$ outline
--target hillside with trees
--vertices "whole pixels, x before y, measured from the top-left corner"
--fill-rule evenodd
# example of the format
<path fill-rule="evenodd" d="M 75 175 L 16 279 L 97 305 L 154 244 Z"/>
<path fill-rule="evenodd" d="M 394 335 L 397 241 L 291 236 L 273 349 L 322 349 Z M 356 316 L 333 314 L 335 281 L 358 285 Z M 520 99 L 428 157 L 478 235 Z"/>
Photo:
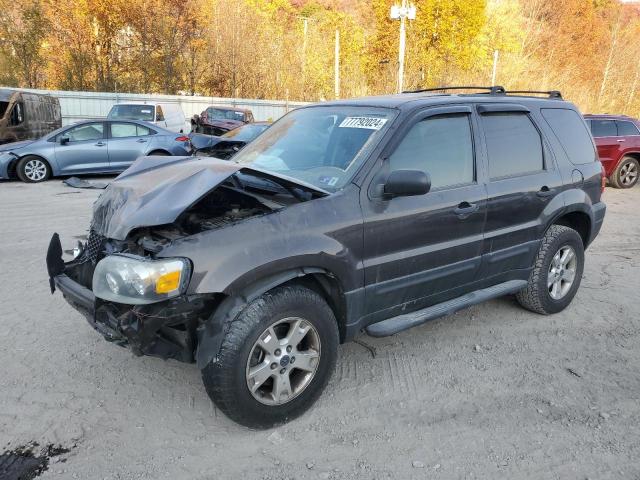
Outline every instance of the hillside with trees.
<path fill-rule="evenodd" d="M 317 101 L 334 97 L 334 41 L 336 29 L 340 35 L 340 97 L 394 92 L 397 79 L 398 22 L 388 18 L 392 0 L 323 1 L 279 0 L 0 0 L 0 85 L 71 90 L 137 92 Z M 417 18 L 407 23 L 406 89 L 452 84 L 490 84 L 495 49 L 499 51 L 496 83 L 511 89 L 559 89 L 585 111 L 602 111 L 640 115 L 640 10 L 637 5 L 611 0 L 416 0 Z"/>

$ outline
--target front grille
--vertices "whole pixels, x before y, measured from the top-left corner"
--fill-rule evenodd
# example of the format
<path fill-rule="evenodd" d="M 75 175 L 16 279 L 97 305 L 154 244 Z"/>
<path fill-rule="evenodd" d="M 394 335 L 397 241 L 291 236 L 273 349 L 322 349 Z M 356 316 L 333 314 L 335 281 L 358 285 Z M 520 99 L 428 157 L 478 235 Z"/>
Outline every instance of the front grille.
<path fill-rule="evenodd" d="M 95 263 L 97 261 L 98 257 L 102 250 L 103 245 L 105 238 L 95 232 L 96 231 L 91 230 L 86 244 L 86 252 L 87 256 L 91 262 Z"/>

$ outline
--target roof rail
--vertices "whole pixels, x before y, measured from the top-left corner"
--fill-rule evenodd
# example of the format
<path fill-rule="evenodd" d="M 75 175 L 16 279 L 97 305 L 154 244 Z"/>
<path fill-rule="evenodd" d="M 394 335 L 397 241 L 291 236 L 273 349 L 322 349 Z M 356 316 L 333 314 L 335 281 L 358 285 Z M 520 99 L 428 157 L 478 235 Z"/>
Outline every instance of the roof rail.
<path fill-rule="evenodd" d="M 551 99 L 557 99 L 562 100 L 563 98 L 561 92 L 556 90 L 547 91 L 527 90 L 511 90 L 507 91 L 504 87 L 500 86 L 441 86 L 443 87 L 438 87 L 408 91 L 404 91 L 401 93 L 413 93 L 436 92 L 440 91 L 443 92 L 451 90 L 480 90 L 480 93 L 494 95 L 509 95 L 511 94 L 520 95 L 539 94 L 546 95 Z"/>
<path fill-rule="evenodd" d="M 548 95 L 549 98 L 558 99 L 563 99 L 561 92 L 556 90 L 547 91 L 525 90 L 517 91 L 506 91 L 505 94 L 539 94 Z"/>
<path fill-rule="evenodd" d="M 404 91 L 401 93 L 414 93 L 433 92 L 437 91 L 458 90 L 482 90 L 486 91 L 486 93 L 498 95 L 499 94 L 505 94 L 506 92 L 505 88 L 501 86 L 445 86 L 441 87 L 437 87 L 433 88 L 421 89 L 410 91 Z"/>

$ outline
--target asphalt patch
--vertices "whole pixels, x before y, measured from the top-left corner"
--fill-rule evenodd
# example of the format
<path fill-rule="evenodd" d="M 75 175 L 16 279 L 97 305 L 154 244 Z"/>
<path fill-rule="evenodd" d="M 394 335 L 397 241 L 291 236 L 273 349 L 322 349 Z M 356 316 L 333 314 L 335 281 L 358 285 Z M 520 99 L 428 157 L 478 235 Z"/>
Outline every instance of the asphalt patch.
<path fill-rule="evenodd" d="M 57 445 L 50 444 L 42 447 L 36 442 L 35 442 L 3 452 L 0 456 L 0 480 L 30 480 L 34 479 L 48 469 L 50 459 L 68 453 L 70 449 Z M 62 464 L 67 459 L 59 459 Z"/>

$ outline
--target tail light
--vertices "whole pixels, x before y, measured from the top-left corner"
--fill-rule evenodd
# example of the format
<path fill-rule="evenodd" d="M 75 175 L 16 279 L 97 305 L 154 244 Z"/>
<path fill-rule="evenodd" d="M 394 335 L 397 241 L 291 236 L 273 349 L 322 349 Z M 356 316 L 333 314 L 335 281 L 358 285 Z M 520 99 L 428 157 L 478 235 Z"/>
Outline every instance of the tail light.
<path fill-rule="evenodd" d="M 185 142 L 189 141 L 189 137 L 187 136 L 180 136 L 176 138 L 175 141 L 180 142 Z"/>
<path fill-rule="evenodd" d="M 601 194 L 604 193 L 606 185 L 607 178 L 606 177 L 606 173 L 603 165 L 601 165 Z"/>

